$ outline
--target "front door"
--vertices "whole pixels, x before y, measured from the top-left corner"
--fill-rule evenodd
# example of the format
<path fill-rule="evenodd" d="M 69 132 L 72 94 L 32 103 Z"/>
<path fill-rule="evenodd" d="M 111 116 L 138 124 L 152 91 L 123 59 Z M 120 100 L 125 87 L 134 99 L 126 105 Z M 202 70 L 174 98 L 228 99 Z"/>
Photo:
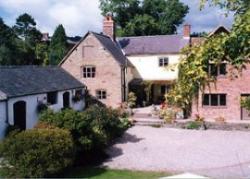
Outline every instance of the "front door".
<path fill-rule="evenodd" d="M 26 102 L 24 101 L 19 101 L 15 103 L 14 103 L 13 107 L 14 117 L 14 125 L 21 129 L 21 130 L 25 130 L 26 128 Z"/>
<path fill-rule="evenodd" d="M 63 95 L 63 107 L 65 108 L 69 108 L 70 106 L 70 93 L 69 92 L 65 92 Z"/>
<path fill-rule="evenodd" d="M 241 119 L 244 120 L 250 120 L 250 111 L 242 107 L 241 108 Z M 243 98 L 248 97 L 250 96 L 249 94 L 243 94 L 245 95 L 241 95 L 241 98 L 245 99 Z"/>

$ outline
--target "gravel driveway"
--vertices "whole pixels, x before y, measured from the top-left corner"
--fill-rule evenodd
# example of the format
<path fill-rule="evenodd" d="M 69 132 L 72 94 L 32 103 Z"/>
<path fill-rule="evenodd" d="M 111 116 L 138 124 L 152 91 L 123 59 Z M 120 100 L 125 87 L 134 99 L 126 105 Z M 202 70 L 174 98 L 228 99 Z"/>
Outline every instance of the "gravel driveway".
<path fill-rule="evenodd" d="M 162 171 L 167 171 L 175 173 L 186 172 L 190 172 L 216 178 L 241 178 L 250 177 L 250 132 L 232 131 L 220 131 L 212 130 L 202 131 L 177 129 L 161 128 L 157 128 L 145 126 L 135 126 L 129 129 L 121 139 L 117 141 L 118 142 L 107 150 L 110 157 L 103 165 L 111 168 L 139 170 Z"/>

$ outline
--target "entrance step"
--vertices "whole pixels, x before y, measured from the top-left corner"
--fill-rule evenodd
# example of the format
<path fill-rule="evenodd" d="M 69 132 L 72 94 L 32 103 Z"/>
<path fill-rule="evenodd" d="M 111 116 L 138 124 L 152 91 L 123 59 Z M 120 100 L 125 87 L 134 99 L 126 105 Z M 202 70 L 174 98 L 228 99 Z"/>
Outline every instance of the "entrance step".
<path fill-rule="evenodd" d="M 150 115 L 152 114 L 146 113 L 137 113 L 132 116 L 135 118 L 146 118 L 159 119 L 159 117 L 157 115 L 155 116 Z"/>
<path fill-rule="evenodd" d="M 158 125 L 156 126 L 160 125 L 163 125 L 164 123 L 164 121 L 158 118 L 132 118 L 134 119 L 134 124 L 136 125 L 149 126 Z"/>

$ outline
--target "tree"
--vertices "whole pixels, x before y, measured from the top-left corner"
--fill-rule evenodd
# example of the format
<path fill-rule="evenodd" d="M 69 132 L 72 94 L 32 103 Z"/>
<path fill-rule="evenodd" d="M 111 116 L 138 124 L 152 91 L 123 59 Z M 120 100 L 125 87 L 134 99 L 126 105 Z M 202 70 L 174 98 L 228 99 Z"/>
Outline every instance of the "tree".
<path fill-rule="evenodd" d="M 29 14 L 25 13 L 21 15 L 16 19 L 16 23 L 13 28 L 17 35 L 22 38 L 25 42 L 26 43 L 31 46 L 34 46 L 36 43 L 41 41 L 42 35 L 40 31 L 36 29 L 36 23 L 34 19 Z"/>
<path fill-rule="evenodd" d="M 20 54 L 22 58 L 20 65 L 39 65 L 39 59 L 36 58 L 35 49 L 36 51 L 36 46 L 39 42 L 40 43 L 42 36 L 41 32 L 36 28 L 36 23 L 34 19 L 29 14 L 25 13 L 21 15 L 16 19 L 16 23 L 13 28 L 13 29 L 16 35 L 19 37 L 20 41 L 18 42 L 17 43 L 20 50 Z"/>
<path fill-rule="evenodd" d="M 125 36 L 142 35 L 150 35 L 167 34 L 171 34 L 176 33 L 176 27 L 182 23 L 185 16 L 188 12 L 188 6 L 185 5 L 177 0 L 153 0 L 155 1 L 149 0 L 100 0 L 100 7 L 102 11 L 102 15 L 106 15 L 108 12 L 112 12 L 114 15 L 114 19 L 117 23 L 118 31 L 122 33 L 120 34 Z"/>
<path fill-rule="evenodd" d="M 1 17 L 0 19 L 0 65 L 12 65 L 17 64 L 18 60 L 18 53 L 16 43 L 17 39 L 12 29 L 6 25 L 2 19 Z"/>
<path fill-rule="evenodd" d="M 52 37 L 49 49 L 50 52 L 49 57 L 49 63 L 52 65 L 58 65 L 59 63 L 65 55 L 67 51 L 67 40 L 65 31 L 63 25 L 58 25 Z"/>

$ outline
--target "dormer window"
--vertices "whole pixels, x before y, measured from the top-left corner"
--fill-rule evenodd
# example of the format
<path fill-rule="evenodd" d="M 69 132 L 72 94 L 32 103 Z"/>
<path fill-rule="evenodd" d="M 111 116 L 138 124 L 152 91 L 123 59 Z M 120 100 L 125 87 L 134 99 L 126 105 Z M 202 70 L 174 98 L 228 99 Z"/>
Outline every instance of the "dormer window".
<path fill-rule="evenodd" d="M 94 78 L 95 77 L 96 69 L 94 66 L 84 66 L 83 69 L 83 78 Z"/>
<path fill-rule="evenodd" d="M 169 58 L 167 57 L 160 57 L 159 60 L 159 67 L 164 67 L 168 65 L 169 63 Z"/>

